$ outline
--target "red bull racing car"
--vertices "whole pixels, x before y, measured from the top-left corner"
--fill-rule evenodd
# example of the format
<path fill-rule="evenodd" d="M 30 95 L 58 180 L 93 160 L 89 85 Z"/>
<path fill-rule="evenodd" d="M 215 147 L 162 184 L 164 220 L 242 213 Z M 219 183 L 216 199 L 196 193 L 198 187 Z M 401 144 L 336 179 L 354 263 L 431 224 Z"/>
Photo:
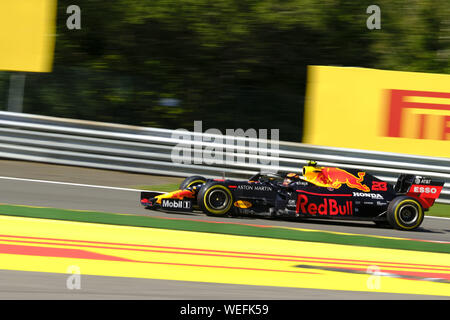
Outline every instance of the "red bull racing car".
<path fill-rule="evenodd" d="M 424 214 L 434 203 L 443 188 L 444 182 L 421 176 L 401 174 L 394 186 L 363 171 L 355 170 L 345 170 L 333 167 L 320 167 L 312 160 L 302 169 L 302 174 L 290 173 L 284 176 L 273 174 L 257 174 L 248 180 L 206 179 L 200 176 L 187 177 L 180 185 L 180 189 L 169 193 L 141 192 L 141 204 L 150 209 L 159 209 L 171 211 L 187 211 L 200 210 L 210 216 L 245 215 L 258 215 L 276 217 L 320 218 L 363 220 L 373 221 L 377 224 L 388 224 L 394 228 L 404 230 L 413 230 L 420 226 L 424 218 Z"/>

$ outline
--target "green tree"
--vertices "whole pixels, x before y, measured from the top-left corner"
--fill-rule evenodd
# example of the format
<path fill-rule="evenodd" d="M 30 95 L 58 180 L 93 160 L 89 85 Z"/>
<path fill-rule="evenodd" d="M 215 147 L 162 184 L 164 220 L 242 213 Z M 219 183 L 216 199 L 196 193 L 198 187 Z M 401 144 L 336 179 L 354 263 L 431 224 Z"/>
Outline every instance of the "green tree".
<path fill-rule="evenodd" d="M 311 65 L 354 66 L 394 70 L 449 73 L 449 8 L 445 1 L 429 0 L 380 0 L 377 4 L 381 9 L 381 30 L 366 29 L 367 8 L 373 1 L 327 0 L 119 0 L 108 2 L 97 0 L 80 0 L 76 3 L 81 9 L 81 30 L 67 30 L 66 25 L 68 0 L 59 0 L 58 5 L 58 22 L 54 66 L 53 72 L 48 74 L 28 74 L 25 91 L 25 112 L 75 118 L 159 127 L 192 129 L 194 120 L 204 120 L 204 128 L 279 128 L 282 140 L 301 141 L 303 107 L 306 83 L 306 66 Z M 0 92 L 6 97 L 8 73 L 1 73 L 0 78 Z M 181 102 L 176 106 L 166 106 L 161 102 L 163 98 L 175 98 Z"/>

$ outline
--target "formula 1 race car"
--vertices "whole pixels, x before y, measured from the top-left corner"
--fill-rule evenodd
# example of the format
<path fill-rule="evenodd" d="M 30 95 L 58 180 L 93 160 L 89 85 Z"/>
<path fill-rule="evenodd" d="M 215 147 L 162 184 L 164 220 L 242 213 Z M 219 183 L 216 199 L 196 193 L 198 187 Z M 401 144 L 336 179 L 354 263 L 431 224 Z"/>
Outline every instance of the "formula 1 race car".
<path fill-rule="evenodd" d="M 276 174 L 257 174 L 246 181 L 223 179 L 206 179 L 200 176 L 190 176 L 181 183 L 179 190 L 167 193 L 141 192 L 141 204 L 150 209 L 159 209 L 171 211 L 187 211 L 200 210 L 209 216 L 243 215 L 256 215 L 276 217 L 324 218 L 363 220 L 373 221 L 380 225 L 387 224 L 397 229 L 412 230 L 420 226 L 424 218 L 424 214 L 434 203 L 443 188 L 444 182 L 420 176 L 401 174 L 394 186 L 360 170 L 345 170 L 333 167 L 319 167 L 314 161 L 310 161 L 303 169 L 302 174 L 290 173 L 284 176 Z"/>

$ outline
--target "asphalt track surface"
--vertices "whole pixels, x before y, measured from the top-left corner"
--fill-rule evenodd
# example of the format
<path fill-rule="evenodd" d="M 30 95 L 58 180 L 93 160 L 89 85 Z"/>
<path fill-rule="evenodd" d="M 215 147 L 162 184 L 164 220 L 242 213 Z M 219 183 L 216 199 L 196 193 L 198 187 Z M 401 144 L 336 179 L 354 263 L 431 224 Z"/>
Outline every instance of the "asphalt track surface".
<path fill-rule="evenodd" d="M 0 203 L 16 204 L 82 210 L 112 212 L 153 216 L 253 224 L 286 226 L 298 228 L 333 231 L 338 232 L 430 240 L 450 241 L 450 219 L 426 218 L 418 231 L 409 232 L 377 227 L 371 222 L 359 222 L 315 220 L 297 222 L 245 217 L 235 218 L 220 218 L 208 217 L 200 213 L 180 214 L 150 211 L 139 206 L 139 192 L 133 189 L 138 185 L 149 185 L 180 182 L 179 178 L 159 177 L 110 171 L 3 160 L 0 164 Z M 85 286 L 78 292 L 68 291 L 61 283 L 68 275 L 58 274 L 0 270 L 0 299 L 36 299 L 36 293 L 39 293 L 39 299 L 261 299 L 413 299 L 434 299 L 438 297 L 379 293 L 267 287 L 174 281 L 90 276 L 83 276 Z M 64 183 L 51 183 L 47 181 L 55 181 Z"/>
<path fill-rule="evenodd" d="M 276 287 L 227 284 L 148 279 L 81 275 L 80 280 L 80 289 L 67 289 L 66 283 L 69 275 L 65 274 L 0 270 L 0 300 L 34 299 L 49 300 L 111 300 L 144 300 L 244 300 L 330 300 L 334 299 L 345 300 L 362 300 L 385 299 L 406 300 L 417 299 L 448 300 L 448 297 L 436 296 L 427 296 L 404 294 L 326 290 Z"/>
<path fill-rule="evenodd" d="M 10 161 L 0 161 L 0 203 L 27 205 L 68 209 L 96 211 L 176 218 L 264 225 L 285 226 L 299 228 L 358 234 L 362 234 L 425 240 L 450 241 L 450 219 L 426 217 L 420 228 L 413 231 L 402 231 L 389 228 L 376 227 L 373 222 L 310 219 L 299 221 L 288 221 L 249 217 L 209 217 L 200 212 L 186 213 L 173 213 L 149 210 L 141 206 L 139 202 L 139 191 L 133 187 L 140 185 L 151 185 L 180 182 L 182 179 L 170 177 L 151 176 L 82 168 Z M 64 183 L 48 183 L 52 181 Z"/>

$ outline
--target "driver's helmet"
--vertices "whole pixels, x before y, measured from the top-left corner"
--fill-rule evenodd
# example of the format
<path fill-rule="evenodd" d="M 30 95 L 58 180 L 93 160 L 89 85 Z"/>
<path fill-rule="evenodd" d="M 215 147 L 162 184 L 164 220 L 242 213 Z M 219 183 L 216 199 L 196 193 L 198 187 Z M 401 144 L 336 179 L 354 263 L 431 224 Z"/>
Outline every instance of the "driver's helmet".
<path fill-rule="evenodd" d="M 286 186 L 295 181 L 300 179 L 300 176 L 298 174 L 294 173 L 288 173 L 285 178 L 283 182 L 283 185 Z"/>

